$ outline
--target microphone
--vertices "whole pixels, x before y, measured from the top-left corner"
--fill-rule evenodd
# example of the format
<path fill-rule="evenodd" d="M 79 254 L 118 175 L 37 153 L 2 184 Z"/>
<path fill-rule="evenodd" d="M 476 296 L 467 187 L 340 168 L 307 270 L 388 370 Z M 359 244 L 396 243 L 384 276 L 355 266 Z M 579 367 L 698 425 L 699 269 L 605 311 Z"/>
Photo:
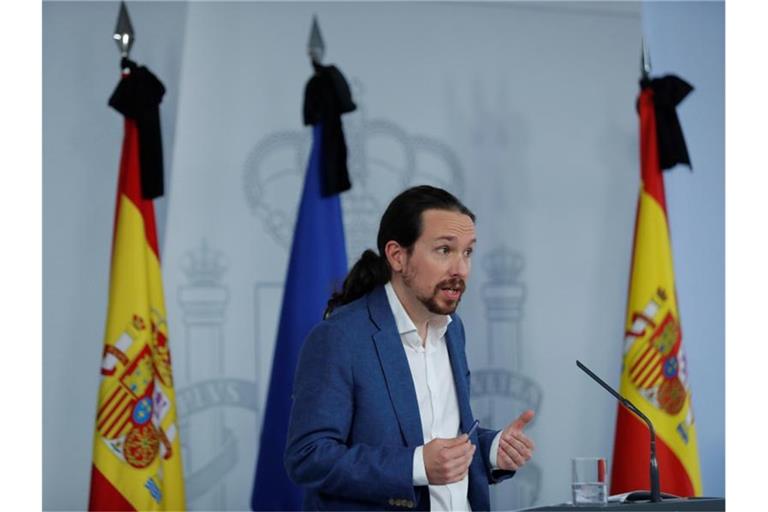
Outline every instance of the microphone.
<path fill-rule="evenodd" d="M 654 428 L 651 422 L 646 415 L 641 412 L 638 408 L 627 399 L 621 395 L 595 374 L 578 360 L 575 361 L 578 367 L 615 397 L 625 407 L 643 420 L 647 425 L 650 432 L 650 462 L 651 502 L 659 502 L 663 500 L 661 498 L 658 465 L 656 454 L 656 437 Z"/>

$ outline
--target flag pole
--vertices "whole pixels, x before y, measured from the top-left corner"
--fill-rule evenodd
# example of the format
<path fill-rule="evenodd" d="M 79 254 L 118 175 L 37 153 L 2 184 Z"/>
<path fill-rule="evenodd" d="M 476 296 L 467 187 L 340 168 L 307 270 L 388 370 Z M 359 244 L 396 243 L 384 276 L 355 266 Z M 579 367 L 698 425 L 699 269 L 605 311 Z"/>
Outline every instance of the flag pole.
<path fill-rule="evenodd" d="M 644 83 L 648 82 L 650 79 L 650 74 L 652 69 L 649 51 L 644 38 L 645 37 L 641 37 L 641 82 Z"/>
<path fill-rule="evenodd" d="M 312 64 L 322 64 L 325 51 L 325 45 L 320 30 L 317 15 L 313 13 L 312 25 L 311 27 L 307 50 L 311 60 Z"/>
<path fill-rule="evenodd" d="M 121 1 L 120 8 L 113 36 L 114 41 L 115 40 L 121 55 L 121 68 L 123 68 L 123 73 L 129 73 L 130 69 L 124 63 L 128 59 L 135 40 L 135 35 L 128 11 L 124 1 Z"/>

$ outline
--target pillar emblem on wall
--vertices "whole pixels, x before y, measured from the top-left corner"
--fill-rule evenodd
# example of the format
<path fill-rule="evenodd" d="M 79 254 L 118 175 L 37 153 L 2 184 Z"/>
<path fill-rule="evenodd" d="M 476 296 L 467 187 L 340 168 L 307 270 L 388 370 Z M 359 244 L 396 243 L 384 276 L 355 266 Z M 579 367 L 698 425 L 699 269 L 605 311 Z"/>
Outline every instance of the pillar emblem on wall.
<path fill-rule="evenodd" d="M 177 298 L 183 314 L 185 352 L 185 361 L 180 369 L 187 385 L 176 392 L 179 414 L 187 499 L 191 509 L 224 510 L 228 508 L 225 486 L 226 476 L 232 472 L 238 462 L 239 440 L 228 424 L 224 409 L 228 407 L 242 408 L 256 413 L 256 382 L 226 377 L 224 358 L 228 346 L 223 331 L 229 299 L 229 289 L 221 282 L 228 265 L 224 254 L 211 248 L 203 238 L 199 247 L 188 251 L 181 264 L 188 282 L 179 286 Z"/>
<path fill-rule="evenodd" d="M 521 324 L 524 314 L 526 288 L 519 278 L 525 263 L 523 256 L 503 246 L 499 246 L 488 253 L 481 262 L 487 278 L 482 285 L 482 294 L 485 311 L 487 330 L 487 362 L 485 366 L 473 371 L 471 395 L 474 411 L 482 424 L 500 426 L 527 409 L 540 410 L 542 399 L 542 391 L 539 384 L 524 374 L 524 352 L 522 348 Z M 501 487 L 495 487 L 492 492 L 493 508 L 514 509 L 529 507 L 536 502 L 541 488 L 541 470 L 534 460 L 521 469 L 509 483 Z M 535 417 L 529 428 L 535 426 Z"/>

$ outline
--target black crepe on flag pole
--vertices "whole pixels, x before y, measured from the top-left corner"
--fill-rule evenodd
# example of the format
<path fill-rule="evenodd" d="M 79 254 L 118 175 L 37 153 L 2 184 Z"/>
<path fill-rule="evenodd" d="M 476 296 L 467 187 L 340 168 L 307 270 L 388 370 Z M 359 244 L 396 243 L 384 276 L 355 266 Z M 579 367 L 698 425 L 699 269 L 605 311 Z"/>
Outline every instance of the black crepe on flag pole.
<path fill-rule="evenodd" d="M 675 75 L 668 75 L 658 78 L 650 78 L 651 66 L 649 53 L 643 39 L 641 45 L 641 77 L 640 82 L 641 90 L 649 87 L 653 90 L 654 106 L 656 121 L 657 142 L 659 155 L 659 162 L 662 170 L 670 169 L 679 163 L 692 168 L 685 140 L 677 113 L 676 107 L 693 89 L 692 85 Z"/>
<path fill-rule="evenodd" d="M 314 125 L 321 121 L 323 128 L 321 172 L 322 177 L 321 194 L 326 197 L 351 189 L 347 164 L 347 148 L 341 122 L 341 115 L 355 110 L 356 106 L 352 99 L 349 85 L 340 70 L 334 66 L 321 64 L 325 47 L 316 17 L 314 15 L 308 46 L 308 50 L 315 73 L 306 84 L 303 111 L 304 125 Z"/>
<path fill-rule="evenodd" d="M 135 38 L 131 21 L 125 3 L 121 2 L 116 28 L 113 37 L 116 41 L 122 57 L 120 64 L 123 74 L 120 81 L 107 103 L 123 115 L 136 121 L 139 134 L 139 144 L 142 196 L 146 199 L 154 199 L 164 194 L 164 174 L 162 144 L 159 111 L 159 105 L 165 92 L 165 87 L 156 76 L 143 66 L 139 66 L 128 57 Z"/>

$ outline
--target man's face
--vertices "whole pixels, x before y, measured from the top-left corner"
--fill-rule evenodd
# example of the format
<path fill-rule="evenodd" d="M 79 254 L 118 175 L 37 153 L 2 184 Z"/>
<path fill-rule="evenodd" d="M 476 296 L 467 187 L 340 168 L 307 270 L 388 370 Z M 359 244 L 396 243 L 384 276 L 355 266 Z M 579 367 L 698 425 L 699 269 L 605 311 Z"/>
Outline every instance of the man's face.
<path fill-rule="evenodd" d="M 407 292 L 421 303 L 431 313 L 447 315 L 455 311 L 463 294 L 470 271 L 471 257 L 476 240 L 474 224 L 470 217 L 458 212 L 432 209 L 422 212 L 422 233 L 409 252 L 405 251 L 402 261 L 402 279 Z"/>

